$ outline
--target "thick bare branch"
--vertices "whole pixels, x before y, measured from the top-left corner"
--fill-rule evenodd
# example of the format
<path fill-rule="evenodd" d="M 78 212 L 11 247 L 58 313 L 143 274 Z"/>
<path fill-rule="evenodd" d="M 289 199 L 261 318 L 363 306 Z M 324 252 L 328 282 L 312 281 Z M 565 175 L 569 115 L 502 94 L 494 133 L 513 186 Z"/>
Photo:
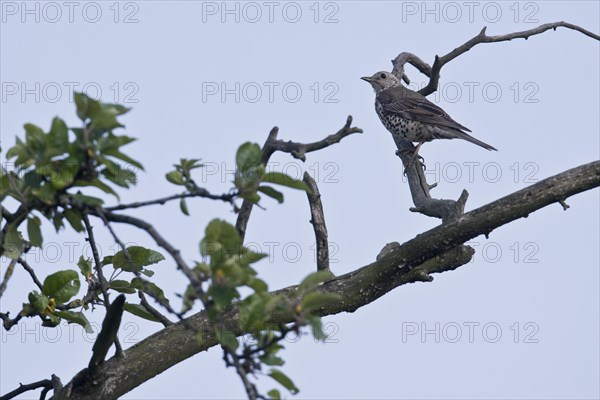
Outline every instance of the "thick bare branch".
<path fill-rule="evenodd" d="M 415 155 L 416 147 L 410 142 L 397 135 L 392 135 L 398 149 L 396 153 L 402 161 L 415 207 L 409 209 L 413 212 L 418 212 L 431 217 L 441 218 L 443 223 L 459 217 L 464 212 L 464 208 L 468 197 L 468 192 L 464 189 L 457 201 L 445 199 L 436 199 L 431 197 L 430 191 L 435 185 L 428 185 L 421 163 L 415 160 Z"/>
<path fill-rule="evenodd" d="M 321 198 L 317 185 L 315 181 L 308 172 L 304 173 L 303 181 L 306 183 L 310 190 L 307 194 L 309 204 L 311 212 L 311 218 L 310 222 L 313 226 L 315 234 L 316 248 L 317 270 L 324 270 L 329 271 L 329 258 L 328 235 Z"/>
<path fill-rule="evenodd" d="M 482 234 L 488 234 L 494 229 L 517 219 L 525 217 L 537 210 L 581 192 L 600 186 L 600 160 L 592 163 L 580 166 L 543 180 L 421 234 L 399 246 L 392 246 L 377 261 L 344 275 L 332 279 L 319 286 L 317 290 L 337 294 L 341 299 L 318 310 L 319 315 L 330 315 L 342 312 L 351 312 L 375 300 L 396 287 L 408 283 L 431 280 L 430 274 L 452 270 L 468 262 L 473 254 L 471 249 L 460 244 Z M 178 363 L 217 344 L 215 333 L 207 314 L 203 311 L 169 327 L 140 342 L 125 352 L 125 358 L 112 358 L 105 363 L 101 379 L 96 380 L 96 385 L 77 387 L 70 384 L 65 387 L 72 391 L 70 399 L 115 399 L 149 379 Z M 233 305 L 223 316 L 223 328 L 238 335 L 245 333 L 240 330 L 238 322 L 239 312 Z M 292 299 L 298 299 L 297 286 L 292 286 L 276 292 Z M 284 323 L 291 322 L 278 315 L 273 315 L 273 323 Z M 62 392 L 55 396 L 55 400 L 67 398 Z"/>

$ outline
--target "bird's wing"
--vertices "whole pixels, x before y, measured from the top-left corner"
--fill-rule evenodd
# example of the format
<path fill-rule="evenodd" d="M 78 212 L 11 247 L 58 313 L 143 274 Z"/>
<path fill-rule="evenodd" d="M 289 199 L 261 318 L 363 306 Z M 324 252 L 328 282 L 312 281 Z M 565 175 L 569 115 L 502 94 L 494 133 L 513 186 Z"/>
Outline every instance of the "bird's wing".
<path fill-rule="evenodd" d="M 378 99 L 382 104 L 384 111 L 396 114 L 403 118 L 429 124 L 440 127 L 451 128 L 471 132 L 469 129 L 455 121 L 442 109 L 418 93 L 412 91 L 401 86 L 395 87 L 381 91 L 378 96 Z"/>

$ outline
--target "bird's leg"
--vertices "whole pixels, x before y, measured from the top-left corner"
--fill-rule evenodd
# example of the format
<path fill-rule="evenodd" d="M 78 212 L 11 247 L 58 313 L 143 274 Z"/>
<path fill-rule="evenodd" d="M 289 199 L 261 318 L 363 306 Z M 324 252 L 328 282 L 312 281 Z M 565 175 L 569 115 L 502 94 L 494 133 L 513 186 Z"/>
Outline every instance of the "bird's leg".
<path fill-rule="evenodd" d="M 424 142 L 420 141 L 417 145 L 414 151 L 414 153 L 411 159 L 406 166 L 404 171 L 404 175 L 406 175 L 406 173 L 407 169 L 411 167 L 414 163 L 418 161 L 424 169 L 425 167 L 424 158 L 419 155 L 418 153 L 420 149 L 420 148 Z"/>

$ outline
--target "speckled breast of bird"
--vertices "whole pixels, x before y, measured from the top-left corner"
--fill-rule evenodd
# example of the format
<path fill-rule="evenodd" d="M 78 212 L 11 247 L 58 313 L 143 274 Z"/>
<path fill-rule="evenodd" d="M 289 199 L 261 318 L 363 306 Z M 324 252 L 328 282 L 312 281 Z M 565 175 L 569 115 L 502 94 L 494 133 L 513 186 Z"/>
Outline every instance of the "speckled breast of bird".
<path fill-rule="evenodd" d="M 376 102 L 375 105 L 376 113 L 387 130 L 393 134 L 398 134 L 407 140 L 413 142 L 428 142 L 434 139 L 434 135 L 424 125 L 419 122 L 405 119 L 397 115 L 383 112 L 383 107 L 380 102 Z"/>

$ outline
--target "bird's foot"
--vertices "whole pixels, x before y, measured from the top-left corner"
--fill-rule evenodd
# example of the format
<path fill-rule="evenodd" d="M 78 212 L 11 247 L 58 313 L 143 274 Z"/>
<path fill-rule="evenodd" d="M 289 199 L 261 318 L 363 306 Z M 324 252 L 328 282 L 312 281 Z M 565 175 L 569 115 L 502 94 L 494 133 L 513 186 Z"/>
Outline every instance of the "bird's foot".
<path fill-rule="evenodd" d="M 426 166 L 424 158 L 422 156 L 415 154 L 415 155 L 404 168 L 404 175 L 406 175 L 408 169 L 412 167 L 415 163 L 419 162 L 420 167 L 426 170 Z"/>
<path fill-rule="evenodd" d="M 404 175 L 406 175 L 406 171 L 410 168 L 417 162 L 418 162 L 423 169 L 426 169 L 425 161 L 423 157 L 418 154 L 421 146 L 424 142 L 420 142 L 416 147 L 410 161 L 409 161 L 405 167 L 404 171 Z"/>

